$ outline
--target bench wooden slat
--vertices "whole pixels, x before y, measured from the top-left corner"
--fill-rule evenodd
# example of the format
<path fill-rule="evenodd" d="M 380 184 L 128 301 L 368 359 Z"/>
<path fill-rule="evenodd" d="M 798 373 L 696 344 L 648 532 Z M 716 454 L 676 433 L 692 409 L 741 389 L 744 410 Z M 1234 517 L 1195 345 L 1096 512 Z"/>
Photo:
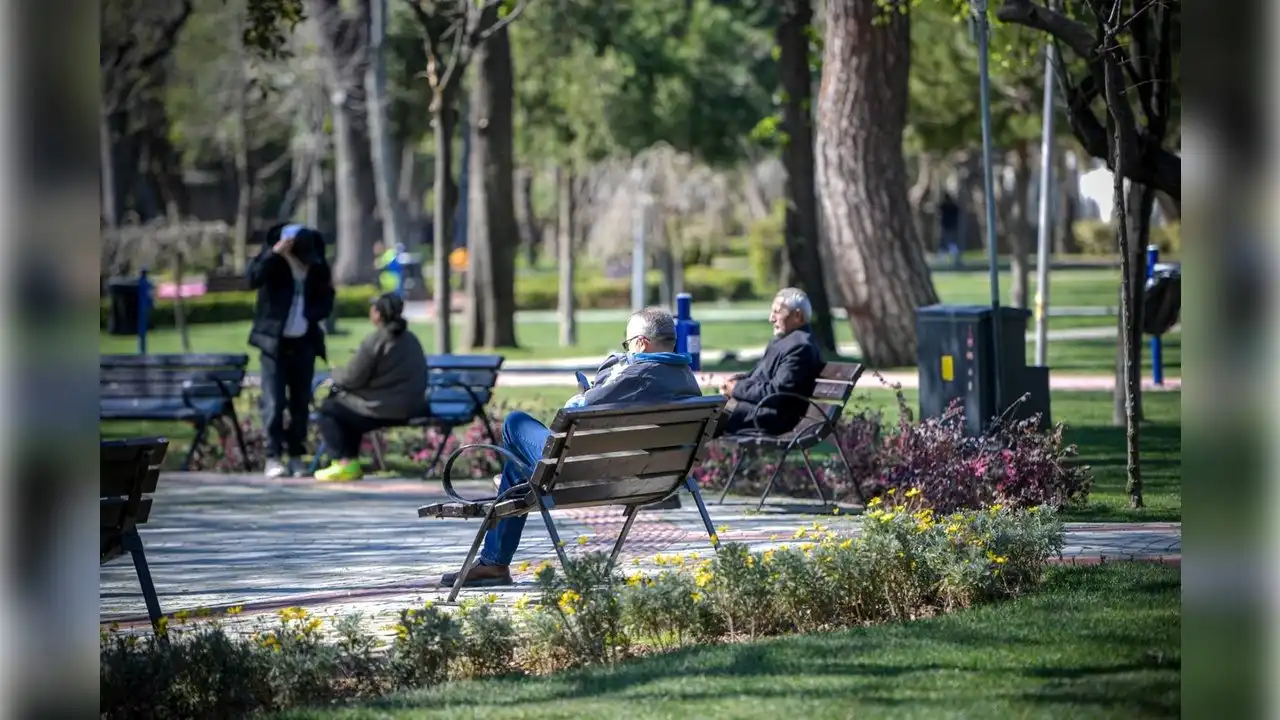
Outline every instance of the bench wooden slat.
<path fill-rule="evenodd" d="M 100 499 L 101 527 L 117 527 L 123 522 L 128 503 L 127 498 L 119 498 L 109 497 Z M 149 516 L 153 500 L 149 497 L 141 498 L 137 516 L 134 521 L 138 524 L 142 524 L 146 522 Z"/>
<path fill-rule="evenodd" d="M 695 444 L 703 432 L 703 422 L 685 422 L 661 425 L 651 425 L 609 430 L 587 430 L 573 433 L 567 449 L 569 456 L 592 455 L 642 449 L 653 449 Z M 568 433 L 556 433 L 549 438 L 543 452 L 544 456 L 559 456 Z"/>
<path fill-rule="evenodd" d="M 819 374 L 819 378 L 823 380 L 836 381 L 855 384 L 864 371 L 864 366 L 857 363 L 827 362 Z"/>
<path fill-rule="evenodd" d="M 160 368 L 110 367 L 101 367 L 100 372 L 100 382 L 149 383 L 181 383 L 187 380 L 209 382 L 242 383 L 246 374 L 244 368 L 212 368 L 214 369 L 164 367 Z"/>
<path fill-rule="evenodd" d="M 482 370 L 486 369 L 495 370 L 500 369 L 505 360 L 505 356 L 488 354 L 466 355 L 444 354 L 428 354 L 426 357 L 429 370 L 439 369 L 444 370 L 469 370 L 473 369 Z"/>
<path fill-rule="evenodd" d="M 700 406 L 686 407 L 667 408 L 650 412 L 636 412 L 622 416 L 598 415 L 572 418 L 572 423 L 576 430 L 607 430 L 657 424 L 695 422 L 703 422 L 718 414 L 719 410 L 709 410 Z M 567 427 L 569 421 L 560 422 L 560 415 L 551 429 L 556 432 L 563 432 Z"/>
<path fill-rule="evenodd" d="M 139 382 L 135 383 L 111 382 L 100 384 L 100 397 L 117 398 L 127 398 L 134 397 L 141 398 L 170 397 L 181 398 L 184 394 L 189 397 L 224 397 L 223 388 L 234 397 L 241 390 L 238 384 L 225 385 L 209 382 L 192 382 L 188 387 L 184 383 L 156 382 Z"/>
<path fill-rule="evenodd" d="M 823 400 L 846 401 L 852 393 L 853 386 L 847 383 L 839 382 L 839 383 L 820 380 L 815 384 L 815 388 L 811 396 L 814 399 Z"/>
<path fill-rule="evenodd" d="M 114 464 L 103 461 L 101 465 L 100 474 L 100 497 L 128 496 L 136 479 L 135 475 L 137 468 L 136 462 Z M 153 493 L 157 489 L 160 472 L 160 467 L 156 466 L 148 469 L 143 481 L 141 493 Z"/>
<path fill-rule="evenodd" d="M 556 472 L 557 459 L 542 459 L 535 469 L 530 481 L 540 487 L 547 487 L 554 474 L 553 490 L 586 483 L 598 483 L 612 479 L 636 478 L 684 471 L 689 465 L 697 448 L 692 445 L 671 449 L 572 457 L 565 459 Z"/>
<path fill-rule="evenodd" d="M 136 462 L 146 452 L 151 452 L 151 463 L 158 465 L 166 454 L 168 446 L 168 438 L 156 438 L 107 441 L 100 441 L 100 462 L 105 463 L 118 464 L 132 461 Z"/>
<path fill-rule="evenodd" d="M 100 367 L 122 368 L 126 367 L 161 368 L 206 368 L 224 366 L 229 368 L 247 367 L 250 357 L 246 354 L 223 354 L 193 353 L 191 354 L 150 354 L 146 355 L 122 354 L 110 354 L 100 356 Z"/>
<path fill-rule="evenodd" d="M 633 479 L 599 482 L 568 487 L 557 486 L 554 495 L 557 507 L 570 508 L 606 504 L 627 504 L 636 500 L 655 496 L 659 499 L 668 494 L 681 484 L 683 478 L 681 474 L 668 473 Z"/>

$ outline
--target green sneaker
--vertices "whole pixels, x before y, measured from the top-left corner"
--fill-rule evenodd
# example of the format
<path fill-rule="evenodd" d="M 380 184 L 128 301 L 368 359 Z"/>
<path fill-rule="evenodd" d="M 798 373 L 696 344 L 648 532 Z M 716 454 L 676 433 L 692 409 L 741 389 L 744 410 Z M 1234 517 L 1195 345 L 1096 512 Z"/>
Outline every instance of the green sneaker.
<path fill-rule="evenodd" d="M 346 463 L 333 463 L 328 467 L 315 473 L 315 480 L 323 482 L 337 482 L 356 481 L 363 478 L 363 470 L 358 460 Z"/>

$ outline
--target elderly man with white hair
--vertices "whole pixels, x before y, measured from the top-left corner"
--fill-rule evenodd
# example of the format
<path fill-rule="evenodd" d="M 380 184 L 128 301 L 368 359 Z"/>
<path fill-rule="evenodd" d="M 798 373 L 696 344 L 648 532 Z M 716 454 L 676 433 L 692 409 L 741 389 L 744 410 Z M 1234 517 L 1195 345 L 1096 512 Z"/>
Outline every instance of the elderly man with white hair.
<path fill-rule="evenodd" d="M 761 359 L 750 374 L 733 376 L 722 385 L 721 393 L 730 398 L 725 410 L 726 415 L 717 429 L 717 435 L 732 435 L 755 427 L 772 434 L 780 434 L 792 430 L 802 419 L 807 409 L 805 398 L 811 395 L 823 365 L 820 350 L 809 325 L 813 313 L 807 294 L 796 288 L 785 288 L 775 295 L 769 317 L 774 330 L 774 336 Z M 775 393 L 789 393 L 799 397 L 781 396 L 764 401 Z"/>

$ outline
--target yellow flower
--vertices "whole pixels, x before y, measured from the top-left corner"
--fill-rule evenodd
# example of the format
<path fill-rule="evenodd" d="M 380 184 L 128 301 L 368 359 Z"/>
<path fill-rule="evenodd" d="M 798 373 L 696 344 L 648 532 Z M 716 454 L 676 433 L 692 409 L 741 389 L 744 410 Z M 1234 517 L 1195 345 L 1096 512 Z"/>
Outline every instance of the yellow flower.
<path fill-rule="evenodd" d="M 637 557 L 633 559 L 633 566 L 639 566 L 641 563 L 641 559 Z"/>
<path fill-rule="evenodd" d="M 800 528 L 793 534 L 792 539 L 801 539 L 805 538 L 807 534 L 807 530 L 804 528 Z"/>
<path fill-rule="evenodd" d="M 243 605 L 238 605 L 227 608 L 225 612 L 228 615 L 237 615 L 243 612 Z"/>
<path fill-rule="evenodd" d="M 526 595 L 518 598 L 514 605 L 515 609 L 518 611 L 522 611 L 526 609 L 531 603 L 531 598 Z"/>
<path fill-rule="evenodd" d="M 629 586 L 635 586 L 639 585 L 642 579 L 642 576 L 638 574 L 634 574 L 626 577 L 626 584 Z"/>
<path fill-rule="evenodd" d="M 187 610 L 182 610 L 173 614 L 172 618 L 180 623 L 185 623 L 190 616 L 191 616 L 191 612 Z"/>
<path fill-rule="evenodd" d="M 665 566 L 667 561 L 664 555 L 660 554 L 654 557 L 654 563 L 659 566 Z"/>
<path fill-rule="evenodd" d="M 872 499 L 867 503 L 867 507 L 874 507 L 880 505 L 883 501 L 882 497 L 877 496 Z"/>
<path fill-rule="evenodd" d="M 844 550 L 850 549 L 853 545 L 853 538 L 847 538 L 840 543 L 839 542 L 838 548 Z"/>
<path fill-rule="evenodd" d="M 300 607 L 290 607 L 279 611 L 279 615 L 283 621 L 303 620 L 308 617 L 308 612 L 304 609 Z"/>
<path fill-rule="evenodd" d="M 486 601 L 491 604 L 497 602 L 499 598 L 498 594 L 494 593 L 491 593 L 486 596 Z"/>
<path fill-rule="evenodd" d="M 705 587 L 714 579 L 714 573 L 709 570 L 700 568 L 695 574 L 694 578 L 696 586 L 700 588 Z"/>
<path fill-rule="evenodd" d="M 695 591 L 696 592 L 691 593 L 691 598 L 695 604 L 701 602 L 703 598 L 703 594 L 699 592 Z"/>
<path fill-rule="evenodd" d="M 890 512 L 888 513 L 884 513 L 880 518 L 881 522 L 887 523 L 893 520 L 895 516 L 895 513 Z"/>
<path fill-rule="evenodd" d="M 802 552 L 806 554 L 810 553 L 815 545 L 810 542 L 806 542 L 808 543 L 803 543 L 799 546 Z"/>
<path fill-rule="evenodd" d="M 840 508 L 838 507 L 834 507 L 832 511 L 833 516 L 834 515 L 839 515 L 840 513 Z"/>
<path fill-rule="evenodd" d="M 946 532 L 949 534 L 953 534 L 959 532 L 961 528 L 958 524 L 953 523 L 946 526 Z"/>
<path fill-rule="evenodd" d="M 575 604 L 581 600 L 581 596 L 573 590 L 566 590 L 559 599 L 557 604 L 562 611 L 567 615 L 572 615 L 576 610 Z"/>
<path fill-rule="evenodd" d="M 921 491 L 917 488 L 912 488 L 906 492 L 904 496 L 907 498 L 911 498 L 920 495 Z"/>
<path fill-rule="evenodd" d="M 728 532 L 728 525 L 721 525 L 716 528 L 716 534 L 722 534 Z"/>
<path fill-rule="evenodd" d="M 889 488 L 886 494 L 891 495 L 895 494 L 896 490 L 896 488 Z"/>
<path fill-rule="evenodd" d="M 589 541 L 588 536 L 582 535 L 577 538 L 577 545 L 586 545 Z"/>
<path fill-rule="evenodd" d="M 517 570 L 522 573 L 527 572 L 530 568 L 532 564 L 528 561 L 524 561 L 517 566 Z"/>
<path fill-rule="evenodd" d="M 775 550 L 769 549 L 764 552 L 762 556 L 762 564 L 768 565 L 772 560 L 775 554 Z"/>
<path fill-rule="evenodd" d="M 779 539 L 779 535 L 776 533 L 770 535 L 769 539 L 771 542 L 775 542 Z"/>

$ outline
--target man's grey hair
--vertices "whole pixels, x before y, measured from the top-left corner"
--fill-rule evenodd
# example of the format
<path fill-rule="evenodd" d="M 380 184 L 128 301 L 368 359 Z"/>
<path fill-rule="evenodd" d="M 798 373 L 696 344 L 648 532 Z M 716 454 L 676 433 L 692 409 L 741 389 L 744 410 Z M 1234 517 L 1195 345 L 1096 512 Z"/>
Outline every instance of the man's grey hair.
<path fill-rule="evenodd" d="M 807 323 L 811 321 L 812 313 L 812 307 L 807 294 L 798 288 L 788 287 L 779 291 L 775 297 L 785 308 L 791 311 L 797 311 L 801 313 L 803 320 Z"/>
<path fill-rule="evenodd" d="M 676 336 L 675 320 L 671 313 L 663 308 L 655 307 L 648 307 L 632 314 L 631 318 L 638 318 L 641 322 L 641 333 L 650 340 L 653 344 L 662 348 L 674 348 Z"/>

